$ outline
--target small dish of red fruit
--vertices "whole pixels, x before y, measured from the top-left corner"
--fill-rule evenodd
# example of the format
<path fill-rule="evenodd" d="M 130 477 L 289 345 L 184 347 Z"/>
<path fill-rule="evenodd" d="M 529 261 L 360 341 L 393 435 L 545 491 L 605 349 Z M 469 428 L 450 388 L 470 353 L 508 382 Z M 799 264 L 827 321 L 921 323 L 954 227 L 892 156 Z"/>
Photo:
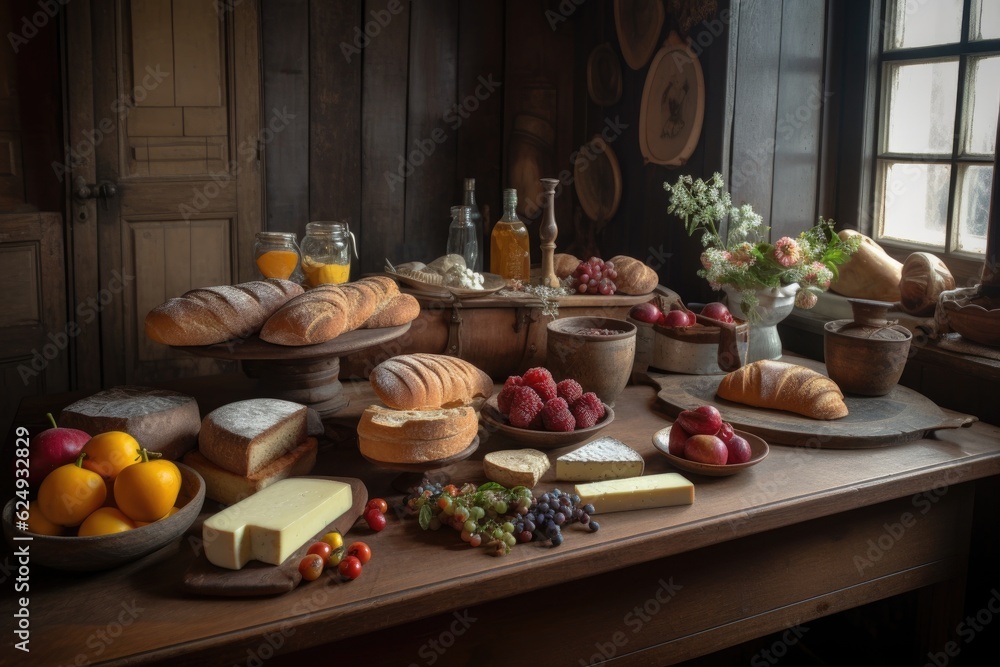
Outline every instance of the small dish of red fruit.
<path fill-rule="evenodd" d="M 497 430 L 522 442 L 541 448 L 558 448 L 585 440 L 613 422 L 614 411 L 592 392 L 585 392 L 578 382 L 570 378 L 556 382 L 549 371 L 542 367 L 530 368 L 523 376 L 510 376 L 499 393 L 489 399 L 482 407 L 481 416 L 488 430 Z"/>
<path fill-rule="evenodd" d="M 674 466 L 682 470 L 709 476 L 726 476 L 735 474 L 758 463 L 767 456 L 769 448 L 766 442 L 758 436 L 742 431 L 736 430 L 725 420 L 714 406 L 704 405 L 692 410 L 685 410 L 679 413 L 673 425 L 656 432 L 653 437 L 653 443 L 656 449 L 666 456 Z"/>

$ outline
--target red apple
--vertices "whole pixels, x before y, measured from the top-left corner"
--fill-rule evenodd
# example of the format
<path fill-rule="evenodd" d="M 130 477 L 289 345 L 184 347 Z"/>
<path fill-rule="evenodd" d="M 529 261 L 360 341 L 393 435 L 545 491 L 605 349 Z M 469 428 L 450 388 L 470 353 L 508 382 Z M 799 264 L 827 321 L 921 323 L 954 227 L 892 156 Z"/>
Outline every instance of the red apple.
<path fill-rule="evenodd" d="M 726 465 L 728 458 L 728 448 L 720 439 L 712 435 L 701 435 L 693 435 L 685 444 L 684 457 L 689 460 L 702 463 L 718 465 Z"/>
<path fill-rule="evenodd" d="M 75 461 L 86 443 L 90 440 L 91 436 L 81 430 L 70 428 L 61 428 L 57 426 L 55 421 L 51 414 L 46 414 L 54 427 L 43 431 L 31 439 L 29 470 L 28 480 L 31 487 L 36 488 L 49 473 L 56 468 Z"/>
<path fill-rule="evenodd" d="M 659 322 L 660 326 L 677 327 L 687 327 L 692 325 L 695 321 L 694 314 L 683 310 L 671 310 L 663 314 Z"/>
<path fill-rule="evenodd" d="M 734 435 L 734 430 L 732 426 L 729 422 L 723 421 L 721 426 L 719 430 L 715 435 L 728 445 L 730 440 Z"/>
<path fill-rule="evenodd" d="M 676 420 L 684 430 L 693 435 L 697 434 L 714 435 L 718 433 L 722 425 L 723 421 L 720 412 L 713 406 L 707 405 L 703 405 L 693 410 L 685 410 L 680 412 Z"/>
<path fill-rule="evenodd" d="M 751 448 L 747 440 L 741 436 L 734 434 L 729 441 L 725 443 L 728 451 L 728 463 L 732 464 L 743 463 L 749 461 L 752 455 Z"/>
<path fill-rule="evenodd" d="M 692 436 L 687 432 L 678 424 L 674 423 L 670 430 L 668 441 L 668 454 L 684 458 L 684 449 L 686 441 Z"/>
<path fill-rule="evenodd" d="M 652 324 L 658 323 L 663 315 L 662 311 L 652 302 L 648 302 L 638 304 L 631 309 L 629 313 L 630 317 L 641 322 Z"/>
<path fill-rule="evenodd" d="M 726 305 L 720 302 L 712 302 L 705 305 L 701 312 L 703 316 L 726 323 L 733 323 L 734 319 Z"/>

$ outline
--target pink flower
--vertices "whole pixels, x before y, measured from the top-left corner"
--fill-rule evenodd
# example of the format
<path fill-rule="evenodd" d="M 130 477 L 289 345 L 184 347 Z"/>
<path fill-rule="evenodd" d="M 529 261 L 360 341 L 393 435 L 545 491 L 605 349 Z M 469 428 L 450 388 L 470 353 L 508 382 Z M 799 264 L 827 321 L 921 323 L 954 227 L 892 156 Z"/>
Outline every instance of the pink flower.
<path fill-rule="evenodd" d="M 790 267 L 796 264 L 800 259 L 801 255 L 799 247 L 795 240 L 787 236 L 779 239 L 774 245 L 774 255 L 779 264 L 785 267 Z"/>
<path fill-rule="evenodd" d="M 832 273 L 823 263 L 816 261 L 810 265 L 808 273 L 805 274 L 803 280 L 808 284 L 813 284 L 825 290 L 829 288 L 832 278 Z"/>
<path fill-rule="evenodd" d="M 751 244 L 744 242 L 737 246 L 730 254 L 730 263 L 735 267 L 739 268 L 745 266 L 750 266 L 754 264 L 754 258 L 752 254 L 752 248 Z"/>

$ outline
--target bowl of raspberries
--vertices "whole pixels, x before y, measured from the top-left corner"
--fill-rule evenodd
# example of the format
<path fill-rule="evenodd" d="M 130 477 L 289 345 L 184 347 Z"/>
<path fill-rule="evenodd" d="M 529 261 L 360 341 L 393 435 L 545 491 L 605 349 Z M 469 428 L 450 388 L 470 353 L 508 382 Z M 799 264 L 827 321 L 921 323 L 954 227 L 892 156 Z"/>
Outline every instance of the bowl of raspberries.
<path fill-rule="evenodd" d="M 483 406 L 481 414 L 487 429 L 495 429 L 520 441 L 540 447 L 560 447 L 578 442 L 588 438 L 612 422 L 614 415 L 612 408 L 601 401 L 594 392 L 585 392 L 575 379 L 564 379 L 557 382 L 545 367 L 534 367 L 520 376 L 509 376 L 498 394 L 488 400 Z"/>

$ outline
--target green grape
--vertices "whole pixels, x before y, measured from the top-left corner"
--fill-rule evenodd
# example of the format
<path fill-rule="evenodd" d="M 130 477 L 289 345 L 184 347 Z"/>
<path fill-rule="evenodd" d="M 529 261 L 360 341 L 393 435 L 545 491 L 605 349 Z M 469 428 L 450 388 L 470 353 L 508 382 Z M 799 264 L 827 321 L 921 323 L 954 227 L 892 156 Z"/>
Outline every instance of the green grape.
<path fill-rule="evenodd" d="M 513 534 L 509 533 L 504 533 L 502 539 L 503 543 L 508 547 L 513 547 L 516 543 L 516 539 Z"/>
<path fill-rule="evenodd" d="M 508 507 L 506 502 L 502 500 L 498 500 L 494 503 L 493 508 L 498 515 L 506 514 Z"/>
<path fill-rule="evenodd" d="M 504 533 L 513 533 L 514 527 L 515 526 L 509 521 L 502 524 L 501 528 Z"/>
<path fill-rule="evenodd" d="M 504 533 L 502 529 L 498 527 L 493 530 L 491 534 L 493 538 L 498 540 L 502 539 Z"/>
<path fill-rule="evenodd" d="M 466 532 L 470 533 L 474 533 L 478 526 L 476 522 L 470 519 L 465 521 L 463 527 Z"/>

